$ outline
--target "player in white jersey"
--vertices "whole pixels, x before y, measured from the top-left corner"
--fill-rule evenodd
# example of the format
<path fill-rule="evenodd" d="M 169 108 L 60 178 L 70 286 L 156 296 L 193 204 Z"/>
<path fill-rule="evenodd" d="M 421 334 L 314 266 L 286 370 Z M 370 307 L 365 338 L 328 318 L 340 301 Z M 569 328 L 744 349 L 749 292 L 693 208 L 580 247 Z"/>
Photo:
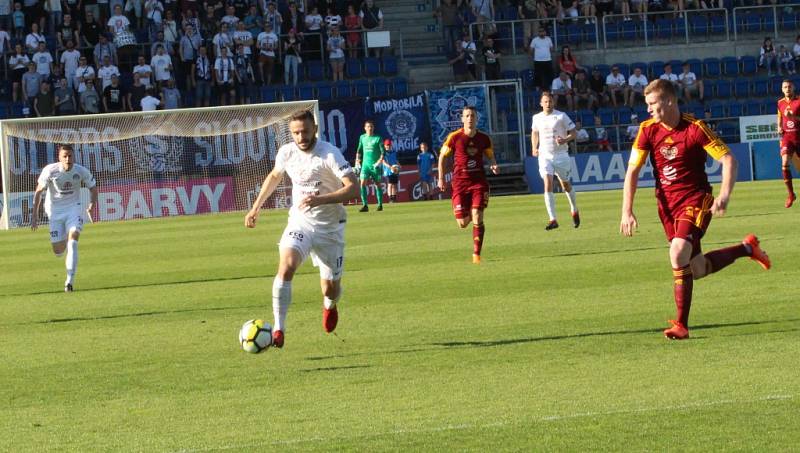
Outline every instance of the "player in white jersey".
<path fill-rule="evenodd" d="M 47 191 L 45 203 L 45 211 L 49 219 L 50 237 L 52 248 L 56 256 L 62 256 L 66 249 L 66 271 L 65 292 L 72 292 L 78 261 L 78 241 L 84 224 L 84 212 L 89 211 L 97 204 L 98 192 L 94 177 L 87 168 L 74 163 L 74 153 L 71 145 L 63 144 L 58 146 L 58 162 L 45 166 L 38 179 L 38 184 L 34 193 L 34 208 L 30 227 L 35 231 L 38 226 L 38 214 L 40 210 L 42 192 Z M 80 192 L 82 183 L 90 190 L 91 199 L 86 209 L 81 205 Z"/>
<path fill-rule="evenodd" d="M 540 103 L 543 111 L 532 116 L 531 143 L 533 156 L 538 158 L 539 171 L 544 183 L 544 196 L 546 208 L 549 216 L 549 221 L 545 229 L 551 230 L 559 227 L 556 219 L 555 202 L 553 191 L 553 175 L 558 178 L 570 204 L 574 227 L 578 228 L 580 224 L 580 218 L 576 202 L 576 196 L 570 182 L 571 160 L 568 151 L 568 142 L 576 138 L 576 127 L 572 120 L 564 113 L 555 109 L 552 94 L 548 92 L 543 92 Z"/>
<path fill-rule="evenodd" d="M 286 317 L 291 301 L 291 282 L 296 271 L 309 255 L 320 272 L 320 281 L 323 298 L 323 327 L 326 332 L 333 332 L 338 322 L 338 311 L 336 305 L 341 295 L 341 279 L 343 275 L 345 210 L 342 203 L 358 196 L 359 185 L 352 168 L 336 146 L 316 139 L 317 126 L 310 111 L 298 111 L 291 115 L 288 125 L 294 142 L 282 146 L 277 153 L 273 170 L 265 178 L 258 196 L 245 218 L 245 226 L 249 228 L 255 227 L 260 208 L 281 181 L 285 173 L 292 181 L 292 206 L 289 212 L 288 224 L 279 243 L 279 267 L 273 283 L 272 296 L 274 320 L 273 347 L 283 347 Z"/>

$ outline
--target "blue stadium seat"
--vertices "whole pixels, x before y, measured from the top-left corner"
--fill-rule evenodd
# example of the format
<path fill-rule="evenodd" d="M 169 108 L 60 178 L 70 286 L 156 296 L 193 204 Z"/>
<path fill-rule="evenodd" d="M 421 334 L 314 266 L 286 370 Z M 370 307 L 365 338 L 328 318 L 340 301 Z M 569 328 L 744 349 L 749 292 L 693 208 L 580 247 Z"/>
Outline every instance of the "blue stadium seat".
<path fill-rule="evenodd" d="M 798 15 L 794 13 L 783 12 L 781 16 L 780 24 L 780 28 L 784 31 L 789 31 L 789 32 L 797 30 L 799 22 L 798 19 Z"/>
<path fill-rule="evenodd" d="M 293 101 L 295 100 L 295 87 L 291 85 L 284 85 L 279 88 L 281 95 L 281 97 L 284 102 Z"/>
<path fill-rule="evenodd" d="M 693 37 L 700 36 L 707 37 L 710 31 L 709 26 L 709 20 L 707 16 L 699 14 L 690 16 L 690 32 Z"/>
<path fill-rule="evenodd" d="M 777 100 L 772 98 L 763 98 L 759 101 L 761 108 L 761 114 L 772 114 L 777 112 Z"/>
<path fill-rule="evenodd" d="M 645 76 L 648 77 L 648 80 L 652 79 L 648 74 L 648 64 L 643 62 L 635 62 L 629 65 L 632 72 L 635 68 L 640 68 Z"/>
<path fill-rule="evenodd" d="M 360 97 L 364 98 L 370 96 L 370 90 L 369 81 L 364 79 L 360 79 L 355 81 L 353 85 L 354 87 L 354 91 L 355 97 Z"/>
<path fill-rule="evenodd" d="M 752 96 L 764 97 L 770 94 L 769 91 L 769 86 L 770 80 L 765 77 L 759 77 L 752 80 Z"/>
<path fill-rule="evenodd" d="M 633 42 L 637 40 L 638 34 L 637 26 L 635 21 L 626 21 L 621 23 L 620 30 L 621 40 L 628 42 Z"/>
<path fill-rule="evenodd" d="M 705 79 L 703 81 L 705 92 L 705 98 L 718 97 L 716 98 L 720 97 L 716 95 L 717 91 L 717 87 L 718 85 L 717 80 L 713 79 Z"/>
<path fill-rule="evenodd" d="M 324 71 L 324 67 L 322 61 L 318 60 L 311 60 L 306 62 L 304 66 L 306 67 L 307 75 L 307 80 L 312 81 L 321 81 L 325 79 Z"/>
<path fill-rule="evenodd" d="M 704 115 L 705 107 L 701 102 L 695 101 L 691 101 L 685 105 L 685 111 L 691 114 L 697 118 L 703 119 Z"/>
<path fill-rule="evenodd" d="M 372 95 L 378 97 L 389 96 L 389 89 L 390 85 L 388 80 L 384 78 L 376 78 L 372 80 Z"/>
<path fill-rule="evenodd" d="M 734 81 L 734 96 L 739 99 L 743 99 L 750 96 L 750 83 L 749 79 L 743 78 L 739 78 Z"/>
<path fill-rule="evenodd" d="M 731 81 L 727 79 L 721 79 L 717 81 L 716 90 L 716 95 L 718 98 L 725 99 L 732 97 L 733 93 L 733 86 Z"/>
<path fill-rule="evenodd" d="M 392 79 L 393 93 L 396 96 L 406 96 L 408 92 L 408 84 L 407 80 L 403 77 L 396 77 Z"/>
<path fill-rule="evenodd" d="M 380 76 L 380 59 L 373 57 L 368 57 L 363 59 L 364 66 L 364 70 L 363 75 L 368 78 L 372 78 Z"/>
<path fill-rule="evenodd" d="M 745 115 L 762 115 L 761 106 L 761 102 L 757 99 L 748 99 L 744 101 L 744 111 Z"/>
<path fill-rule="evenodd" d="M 665 63 L 659 60 L 655 60 L 657 61 L 652 61 L 648 63 L 648 76 L 649 80 L 654 80 L 660 77 L 661 74 L 663 74 L 663 67 Z"/>
<path fill-rule="evenodd" d="M 721 63 L 719 59 L 711 57 L 713 58 L 705 58 L 703 61 L 704 73 L 704 77 L 718 77 L 722 75 L 721 67 Z"/>
<path fill-rule="evenodd" d="M 311 100 L 315 99 L 314 90 L 314 84 L 310 83 L 302 83 L 297 86 L 297 100 Z"/>
<path fill-rule="evenodd" d="M 686 39 L 687 24 L 686 19 L 681 17 L 673 18 L 673 34 L 677 40 Z"/>
<path fill-rule="evenodd" d="M 619 72 L 627 79 L 630 75 L 630 68 L 629 64 L 625 63 L 616 63 L 611 66 L 613 67 L 615 66 L 619 68 Z"/>
<path fill-rule="evenodd" d="M 779 76 L 774 76 L 769 79 L 769 93 L 774 93 L 776 98 L 780 97 L 779 95 L 782 91 L 782 84 L 785 77 L 777 75 Z M 794 85 L 797 86 L 797 84 Z"/>
<path fill-rule="evenodd" d="M 526 69 L 526 70 L 519 72 L 523 82 L 523 86 L 527 89 L 534 89 L 534 84 L 533 69 Z"/>
<path fill-rule="evenodd" d="M 320 101 L 327 101 L 333 99 L 333 84 L 329 82 L 321 82 L 316 85 L 317 93 L 317 99 Z"/>
<path fill-rule="evenodd" d="M 501 73 L 501 79 L 515 79 L 519 77 L 518 71 L 514 70 L 503 70 Z"/>
<path fill-rule="evenodd" d="M 721 15 L 712 15 L 710 22 L 710 33 L 714 35 L 722 35 L 726 33 L 726 24 L 725 17 Z"/>
<path fill-rule="evenodd" d="M 668 61 L 668 62 L 672 67 L 673 73 L 678 74 L 682 73 L 682 67 L 683 61 L 678 59 L 673 59 Z"/>
<path fill-rule="evenodd" d="M 661 39 L 671 39 L 672 35 L 672 20 L 667 18 L 657 18 L 655 24 L 655 32 L 656 38 Z"/>
<path fill-rule="evenodd" d="M 739 70 L 739 66 L 738 61 L 735 57 L 729 56 L 721 58 L 720 62 L 722 66 L 722 73 L 726 76 L 730 77 L 734 77 L 738 75 Z"/>
<path fill-rule="evenodd" d="M 770 34 L 775 32 L 776 23 L 775 22 L 775 17 L 772 10 L 768 10 L 762 13 L 763 26 L 763 30 L 766 34 Z M 779 14 L 783 14 L 782 10 Z"/>
<path fill-rule="evenodd" d="M 637 114 L 639 120 L 642 121 L 649 119 L 650 116 L 647 110 L 647 107 L 642 105 L 635 105 L 633 109 L 633 112 Z"/>
<path fill-rule="evenodd" d="M 582 109 L 577 112 L 578 119 L 581 121 L 584 126 L 589 126 L 594 124 L 594 112 L 589 109 Z"/>
<path fill-rule="evenodd" d="M 711 100 L 706 104 L 706 108 L 710 111 L 712 118 L 721 118 L 726 116 L 725 109 L 725 103 L 720 100 Z"/>
<path fill-rule="evenodd" d="M 693 58 L 691 59 L 687 59 L 686 62 L 688 62 L 690 66 L 690 70 L 695 73 L 695 74 L 698 78 L 702 78 L 703 77 L 703 73 L 702 68 L 703 70 L 703 64 L 701 60 L 699 59 Z"/>
<path fill-rule="evenodd" d="M 749 12 L 744 14 L 741 18 L 737 17 L 737 21 L 740 21 L 740 28 L 738 28 L 739 32 L 753 33 L 760 32 L 762 28 L 761 23 L 762 17 L 760 13 L 753 12 Z"/>
<path fill-rule="evenodd" d="M 569 23 L 566 28 L 566 43 L 572 45 L 577 45 L 581 44 L 582 32 L 580 25 Z M 559 30 L 563 29 L 563 27 L 559 27 Z"/>
<path fill-rule="evenodd" d="M 740 58 L 742 68 L 741 70 L 741 74 L 750 76 L 755 75 L 758 69 L 756 57 L 748 55 L 744 56 Z"/>
<path fill-rule="evenodd" d="M 347 80 L 343 80 L 334 82 L 334 97 L 338 99 L 344 99 L 352 97 L 352 89 L 351 82 Z"/>
<path fill-rule="evenodd" d="M 598 64 L 594 66 L 594 69 L 597 69 L 601 74 L 604 79 L 610 72 L 610 68 L 612 67 L 606 64 Z"/>
<path fill-rule="evenodd" d="M 345 65 L 345 77 L 352 79 L 356 79 L 361 77 L 361 65 L 359 59 L 347 59 Z"/>
<path fill-rule="evenodd" d="M 581 33 L 582 35 L 581 40 L 583 43 L 591 45 L 594 44 L 596 45 L 598 42 L 597 37 L 598 39 L 597 29 L 595 28 L 595 24 L 585 24 L 581 26 Z"/>
<path fill-rule="evenodd" d="M 615 110 L 612 108 L 598 108 L 597 113 L 601 120 L 601 124 L 604 126 L 611 126 L 617 123 L 617 119 L 615 117 Z"/>
<path fill-rule="evenodd" d="M 730 117 L 740 117 L 745 115 L 746 109 L 744 103 L 740 101 L 736 100 L 732 100 L 727 103 L 727 115 Z"/>
<path fill-rule="evenodd" d="M 398 74 L 398 64 L 397 59 L 393 56 L 384 56 L 382 59 L 382 71 L 383 75 L 388 76 L 394 76 Z"/>
<path fill-rule="evenodd" d="M 607 42 L 613 42 L 618 41 L 621 37 L 621 32 L 620 27 L 618 23 L 613 21 L 609 21 L 604 23 L 605 29 L 605 38 Z"/>
<path fill-rule="evenodd" d="M 270 86 L 262 86 L 260 92 L 261 90 L 261 102 L 268 103 L 276 102 L 277 98 L 276 93 L 274 87 Z"/>

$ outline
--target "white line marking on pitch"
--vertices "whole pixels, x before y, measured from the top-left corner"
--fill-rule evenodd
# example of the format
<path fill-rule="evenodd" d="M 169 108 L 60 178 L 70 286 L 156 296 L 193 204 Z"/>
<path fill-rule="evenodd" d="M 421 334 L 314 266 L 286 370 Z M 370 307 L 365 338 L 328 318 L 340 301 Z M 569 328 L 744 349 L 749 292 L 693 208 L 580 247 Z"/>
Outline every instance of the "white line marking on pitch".
<path fill-rule="evenodd" d="M 230 450 L 235 449 L 247 449 L 272 445 L 285 445 L 362 438 L 369 438 L 401 434 L 422 433 L 430 433 L 471 429 L 486 429 L 527 423 L 505 422 L 496 422 L 485 424 L 472 424 L 466 423 L 427 428 L 407 429 L 399 429 L 376 433 L 352 436 L 313 437 L 307 438 L 275 441 L 253 444 L 232 445 L 197 449 L 187 449 L 177 450 L 178 453 L 189 453 Z M 530 421 L 534 422 L 538 421 L 547 422 L 580 418 L 661 411 L 668 410 L 687 410 L 725 405 L 772 401 L 792 400 L 795 395 L 769 395 L 757 399 L 737 400 L 732 399 L 726 400 L 709 401 L 662 407 L 656 407 L 577 413 L 572 414 L 537 417 Z"/>

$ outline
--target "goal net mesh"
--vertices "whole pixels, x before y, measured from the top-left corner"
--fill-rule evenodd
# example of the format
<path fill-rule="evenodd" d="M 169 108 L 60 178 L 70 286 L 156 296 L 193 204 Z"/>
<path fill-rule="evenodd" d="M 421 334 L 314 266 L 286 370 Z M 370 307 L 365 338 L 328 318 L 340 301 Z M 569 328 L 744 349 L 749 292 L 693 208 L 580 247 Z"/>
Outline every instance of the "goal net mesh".
<path fill-rule="evenodd" d="M 272 169 L 278 148 L 292 140 L 287 119 L 297 110 L 309 110 L 317 116 L 317 101 L 295 102 L 149 112 L 10 120 L 0 123 L 2 145 L 0 152 L 2 159 L 2 228 L 18 228 L 30 225 L 34 191 L 43 166 L 57 161 L 56 144 L 71 143 L 75 151 L 75 161 L 89 169 L 96 178 L 99 189 L 98 203 L 91 215 L 94 221 L 122 220 L 231 211 L 249 209 L 268 171 Z M 288 187 L 282 183 L 264 206 L 268 208 L 287 207 L 291 202 Z M 89 193 L 84 187 L 81 197 L 88 203 Z"/>

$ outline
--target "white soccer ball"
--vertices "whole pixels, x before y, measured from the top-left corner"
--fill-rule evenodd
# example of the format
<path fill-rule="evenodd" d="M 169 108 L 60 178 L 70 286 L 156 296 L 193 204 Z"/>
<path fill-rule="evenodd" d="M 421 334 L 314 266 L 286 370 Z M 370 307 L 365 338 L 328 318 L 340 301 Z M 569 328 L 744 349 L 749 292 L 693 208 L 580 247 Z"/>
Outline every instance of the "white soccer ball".
<path fill-rule="evenodd" d="M 240 344 L 243 350 L 250 353 L 261 353 L 272 345 L 272 326 L 260 319 L 246 321 L 240 330 L 239 337 Z"/>

